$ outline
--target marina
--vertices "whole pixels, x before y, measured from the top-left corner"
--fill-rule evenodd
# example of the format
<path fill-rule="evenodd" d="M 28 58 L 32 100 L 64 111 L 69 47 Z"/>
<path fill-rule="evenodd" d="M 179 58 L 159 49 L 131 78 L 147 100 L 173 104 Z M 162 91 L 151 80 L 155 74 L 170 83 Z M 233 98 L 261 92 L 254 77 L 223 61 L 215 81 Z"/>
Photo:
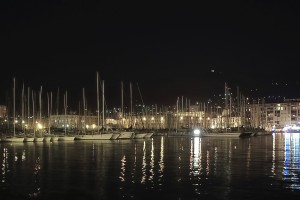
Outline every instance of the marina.
<path fill-rule="evenodd" d="M 204 1 L 192 3 L 142 3 L 99 1 L 90 3 L 86 1 L 3 1 L 1 41 L 0 118 L 0 200 L 219 200 L 296 200 L 300 199 L 300 84 L 299 80 L 300 52 L 299 6 L 297 1 L 252 1 Z"/>

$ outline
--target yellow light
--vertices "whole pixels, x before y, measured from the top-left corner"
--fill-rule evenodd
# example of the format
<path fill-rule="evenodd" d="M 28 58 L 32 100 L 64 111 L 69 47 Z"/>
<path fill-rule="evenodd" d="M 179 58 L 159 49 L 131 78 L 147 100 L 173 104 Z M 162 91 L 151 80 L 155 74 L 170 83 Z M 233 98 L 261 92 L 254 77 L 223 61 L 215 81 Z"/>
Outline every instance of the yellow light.
<path fill-rule="evenodd" d="M 154 120 L 154 117 L 152 117 L 151 120 Z"/>
<path fill-rule="evenodd" d="M 96 125 L 94 124 L 92 124 L 92 128 L 95 129 Z"/>
<path fill-rule="evenodd" d="M 42 124 L 38 123 L 37 126 L 38 129 L 42 129 L 43 128 Z"/>
<path fill-rule="evenodd" d="M 144 122 L 146 119 L 146 117 L 143 117 Z"/>
<path fill-rule="evenodd" d="M 161 117 L 161 121 L 165 120 L 164 119 L 164 117 Z"/>

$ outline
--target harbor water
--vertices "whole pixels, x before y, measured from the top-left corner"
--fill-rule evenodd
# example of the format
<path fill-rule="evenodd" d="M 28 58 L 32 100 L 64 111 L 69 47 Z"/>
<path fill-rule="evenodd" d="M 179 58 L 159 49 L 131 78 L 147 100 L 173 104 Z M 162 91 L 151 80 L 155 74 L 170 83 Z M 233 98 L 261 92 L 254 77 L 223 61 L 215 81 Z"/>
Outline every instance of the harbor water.
<path fill-rule="evenodd" d="M 277 133 L 269 136 L 260 136 L 245 138 L 182 137 L 158 136 L 146 139 L 88 141 L 63 141 L 32 143 L 0 143 L 0 160 L 1 166 L 0 189 L 0 200 L 25 199 L 63 200 L 68 199 L 76 200 L 83 199 L 101 200 L 110 199 L 170 199 L 174 200 L 195 199 L 232 199 L 236 200 L 259 199 L 300 199 L 300 133 Z"/>

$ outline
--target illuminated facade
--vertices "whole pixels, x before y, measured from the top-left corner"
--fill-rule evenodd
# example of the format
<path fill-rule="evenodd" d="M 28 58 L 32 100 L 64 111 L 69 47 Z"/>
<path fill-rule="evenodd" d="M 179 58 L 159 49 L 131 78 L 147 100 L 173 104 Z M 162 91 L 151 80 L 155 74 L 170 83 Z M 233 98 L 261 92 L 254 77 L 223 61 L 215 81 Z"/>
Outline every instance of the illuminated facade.
<path fill-rule="evenodd" d="M 267 130 L 271 130 L 274 129 L 281 132 L 283 128 L 288 125 L 294 125 L 299 124 L 300 120 L 300 99 L 295 100 L 293 99 L 286 99 L 284 102 L 280 103 L 248 104 L 246 109 L 248 114 L 243 117 L 236 116 L 232 117 L 228 117 L 228 120 L 224 115 L 211 118 L 209 126 L 211 128 L 224 128 L 224 123 L 225 125 L 227 119 L 229 123 L 229 127 L 237 127 L 243 125 L 245 126 L 245 121 L 250 126 L 256 128 L 263 128 Z"/>
<path fill-rule="evenodd" d="M 7 115 L 7 107 L 4 105 L 0 105 L 0 118 L 5 118 Z"/>

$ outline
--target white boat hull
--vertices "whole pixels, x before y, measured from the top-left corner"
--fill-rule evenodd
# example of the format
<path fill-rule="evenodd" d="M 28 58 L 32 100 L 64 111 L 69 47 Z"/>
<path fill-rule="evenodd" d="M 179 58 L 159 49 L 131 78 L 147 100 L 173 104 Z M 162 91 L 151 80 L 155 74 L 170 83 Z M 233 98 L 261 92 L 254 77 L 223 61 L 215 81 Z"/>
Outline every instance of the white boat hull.
<path fill-rule="evenodd" d="M 241 136 L 241 133 L 239 132 L 222 132 L 220 133 L 203 133 L 199 136 L 206 137 L 233 137 L 237 138 Z"/>
<path fill-rule="evenodd" d="M 118 138 L 120 135 L 120 133 L 113 133 L 113 135 L 111 139 L 114 140 L 118 139 Z"/>
<path fill-rule="evenodd" d="M 44 140 L 44 138 L 42 137 L 35 137 L 34 140 L 34 142 L 43 142 Z"/>
<path fill-rule="evenodd" d="M 2 141 L 3 142 L 23 142 L 24 141 L 24 137 L 5 137 L 7 138 L 2 138 L 1 142 Z"/>
<path fill-rule="evenodd" d="M 135 133 L 134 136 L 135 139 L 142 139 L 148 134 L 146 133 Z"/>
<path fill-rule="evenodd" d="M 88 135 L 83 135 L 75 136 L 75 140 L 110 140 L 112 138 L 113 134 L 114 133 L 106 133 L 104 134 Z"/>
<path fill-rule="evenodd" d="M 146 133 L 146 136 L 143 138 L 151 138 L 152 137 L 154 133 Z"/>
<path fill-rule="evenodd" d="M 60 136 L 59 138 L 58 136 L 58 141 L 74 141 L 75 137 L 73 136 Z"/>
<path fill-rule="evenodd" d="M 24 142 L 34 142 L 34 139 L 36 138 L 32 137 L 25 137 L 24 140 Z"/>
<path fill-rule="evenodd" d="M 120 132 L 120 134 L 118 138 L 119 139 L 130 139 L 134 138 L 134 132 L 130 132 L 122 131 L 124 132 Z"/>

